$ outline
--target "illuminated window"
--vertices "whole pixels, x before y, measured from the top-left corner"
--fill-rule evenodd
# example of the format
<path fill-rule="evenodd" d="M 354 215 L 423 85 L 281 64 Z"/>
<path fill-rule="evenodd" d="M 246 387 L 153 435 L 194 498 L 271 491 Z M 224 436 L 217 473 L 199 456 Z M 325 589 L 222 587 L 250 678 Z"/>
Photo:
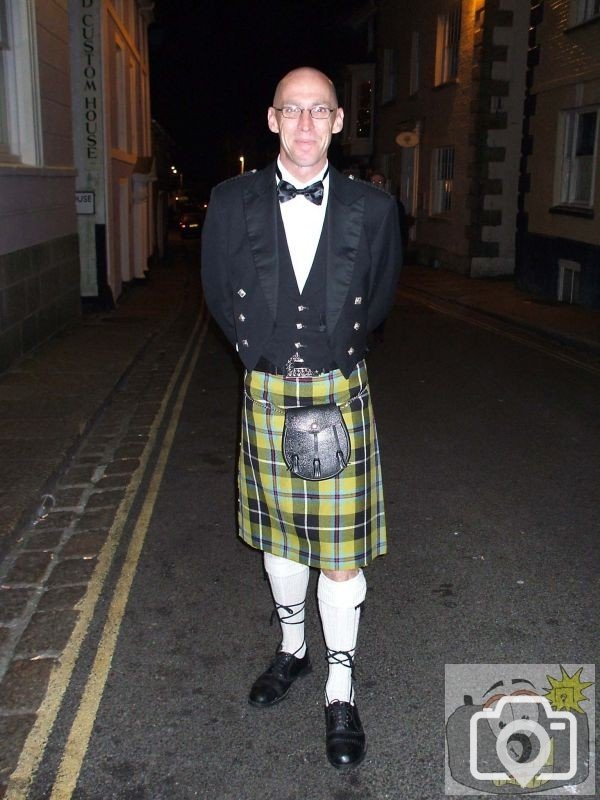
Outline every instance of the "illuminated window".
<path fill-rule="evenodd" d="M 33 48 L 35 40 L 35 0 L 23 0 L 19 3 L 0 0 L 0 160 L 4 162 L 18 162 L 30 165 L 39 165 L 42 160 L 38 81 Z"/>
<path fill-rule="evenodd" d="M 381 99 L 384 103 L 393 99 L 396 97 L 397 83 L 397 51 L 390 48 L 385 48 L 383 55 L 382 93 Z"/>
<path fill-rule="evenodd" d="M 449 212 L 452 207 L 453 177 L 454 173 L 454 147 L 443 147 L 434 149 L 432 155 L 432 175 L 431 198 L 431 214 L 440 214 Z"/>
<path fill-rule="evenodd" d="M 563 131 L 564 141 L 561 164 L 561 176 L 560 203 L 569 204 L 591 207 L 592 203 L 595 166 L 598 150 L 598 109 L 579 109 L 564 113 Z"/>
<path fill-rule="evenodd" d="M 597 16 L 600 16 L 600 0 L 575 0 L 573 14 L 573 24 L 578 24 Z"/>
<path fill-rule="evenodd" d="M 457 78 L 458 72 L 461 17 L 460 6 L 448 13 L 438 15 L 437 28 L 435 84 L 439 85 Z"/>

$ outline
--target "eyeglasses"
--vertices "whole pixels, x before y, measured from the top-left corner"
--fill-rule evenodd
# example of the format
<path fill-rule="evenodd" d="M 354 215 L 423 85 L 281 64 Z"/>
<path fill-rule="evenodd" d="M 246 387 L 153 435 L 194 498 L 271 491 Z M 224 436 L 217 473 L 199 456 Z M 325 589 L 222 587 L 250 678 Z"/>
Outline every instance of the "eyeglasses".
<path fill-rule="evenodd" d="M 323 105 L 320 105 L 307 109 L 292 105 L 284 105 L 282 108 L 272 107 L 276 110 L 281 112 L 283 117 L 290 119 L 299 119 L 305 110 L 309 111 L 312 118 L 321 120 L 329 118 L 331 113 L 337 109 L 334 108 L 330 108 Z"/>

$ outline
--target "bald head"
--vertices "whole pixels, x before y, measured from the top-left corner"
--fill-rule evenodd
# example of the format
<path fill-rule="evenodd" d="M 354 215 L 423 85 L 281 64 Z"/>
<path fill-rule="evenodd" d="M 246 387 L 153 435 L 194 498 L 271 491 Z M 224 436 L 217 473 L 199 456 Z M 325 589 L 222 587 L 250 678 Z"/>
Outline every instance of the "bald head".
<path fill-rule="evenodd" d="M 276 89 L 272 106 L 268 109 L 267 118 L 269 129 L 279 135 L 281 164 L 289 171 L 293 177 L 307 182 L 326 166 L 328 149 L 333 134 L 339 133 L 343 127 L 343 110 L 339 108 L 335 89 L 330 79 L 320 71 L 307 67 L 301 67 L 290 72 L 282 78 Z M 317 117 L 313 116 L 313 109 L 318 109 Z"/>
<path fill-rule="evenodd" d="M 323 73 L 311 67 L 302 67 L 293 70 L 286 74 L 278 83 L 274 95 L 273 102 L 273 106 L 280 106 L 284 97 L 288 86 L 294 86 L 297 82 L 304 83 L 309 81 L 314 85 L 321 84 L 323 92 L 323 100 L 328 103 L 333 107 L 338 107 L 338 101 L 336 91 L 333 82 Z"/>

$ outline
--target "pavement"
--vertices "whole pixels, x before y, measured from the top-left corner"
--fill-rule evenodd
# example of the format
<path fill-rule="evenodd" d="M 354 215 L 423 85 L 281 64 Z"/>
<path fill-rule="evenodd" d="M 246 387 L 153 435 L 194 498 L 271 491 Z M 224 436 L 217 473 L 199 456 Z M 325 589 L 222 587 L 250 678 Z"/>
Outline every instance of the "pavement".
<path fill-rule="evenodd" d="M 193 269 L 192 258 L 183 258 L 180 253 L 165 264 L 152 267 L 146 281 L 135 283 L 125 289 L 116 310 L 83 314 L 78 322 L 63 330 L 0 376 L 0 557 L 4 556 L 21 531 L 42 512 L 42 498 L 53 486 L 95 420 L 152 342 L 174 324 L 189 293 Z"/>
<path fill-rule="evenodd" d="M 44 511 L 42 497 L 49 492 L 97 417 L 150 343 L 173 324 L 190 292 L 190 275 L 194 269 L 194 250 L 180 250 L 179 256 L 151 269 L 147 281 L 128 286 L 115 311 L 85 314 L 78 323 L 66 329 L 0 376 L 0 447 L 3 457 L 0 463 L 0 556 L 4 555 L 21 530 Z M 600 353 L 600 312 L 561 304 L 546 303 L 517 289 L 511 279 L 471 279 L 448 271 L 419 266 L 407 266 L 402 273 L 400 289 L 424 300 L 439 300 L 489 316 L 587 352 Z"/>
<path fill-rule="evenodd" d="M 171 388 L 181 380 L 180 365 L 188 348 L 200 305 L 198 242 L 175 243 L 167 263 L 153 267 L 146 281 L 128 287 L 114 312 L 88 313 L 0 377 L 0 526 L 0 798 L 5 796 L 8 776 L 15 770 L 22 748 L 37 738 L 36 715 L 56 666 L 61 673 L 74 663 L 71 642 L 76 641 L 95 603 L 93 576 L 107 573 L 133 503 L 149 489 L 142 483 Z M 597 361 L 600 354 L 600 312 L 542 303 L 514 288 L 510 280 L 473 280 L 439 270 L 409 265 L 403 272 L 398 300 L 414 300 L 463 317 L 475 315 L 480 326 L 485 319 L 556 341 Z M 208 474 L 231 470 L 206 444 L 223 429 L 218 426 L 206 432 L 189 457 L 194 470 L 210 467 Z M 169 485 L 188 492 L 199 473 L 180 471 Z M 167 576 L 172 571 L 162 551 L 154 560 Z M 184 512 L 185 501 L 176 497 L 174 513 L 196 513 L 193 505 Z M 216 355 L 208 348 L 206 357 L 222 359 L 222 349 Z M 185 533 L 179 554 L 189 552 Z M 154 582 L 146 584 L 154 599 Z M 210 413 L 218 419 L 217 407 Z"/>

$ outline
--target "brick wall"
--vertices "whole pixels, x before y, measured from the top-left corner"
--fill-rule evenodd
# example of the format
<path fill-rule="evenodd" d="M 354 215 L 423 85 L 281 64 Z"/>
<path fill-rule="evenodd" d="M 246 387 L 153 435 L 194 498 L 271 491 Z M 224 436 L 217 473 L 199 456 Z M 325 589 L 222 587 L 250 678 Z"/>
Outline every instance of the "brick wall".
<path fill-rule="evenodd" d="M 573 301 L 594 308 L 600 308 L 600 176 L 598 168 L 598 142 L 596 146 L 595 182 L 590 204 L 567 204 L 561 194 L 562 165 L 564 149 L 564 113 L 572 109 L 600 107 L 600 19 L 593 19 L 576 26 L 571 25 L 570 0 L 538 0 L 532 28 L 523 148 L 519 226 L 518 282 L 521 287 L 551 299 L 557 299 L 561 280 L 561 263 L 574 263 L 579 271 L 578 294 Z"/>
<path fill-rule="evenodd" d="M 591 244 L 600 242 L 600 176 L 597 163 L 594 199 L 596 220 L 554 214 L 549 211 L 558 200 L 558 179 L 561 156 L 561 111 L 575 107 L 600 105 L 600 20 L 569 29 L 569 0 L 545 1 L 543 21 L 537 28 L 536 43 L 539 48 L 539 63 L 535 68 L 531 91 L 535 98 L 535 114 L 531 117 L 529 128 L 532 144 L 527 166 L 531 188 L 526 197 L 525 207 L 528 217 L 529 230 L 545 235 L 566 237 Z"/>
<path fill-rule="evenodd" d="M 471 275 L 513 273 L 515 261 L 514 243 L 515 239 L 522 111 L 527 50 L 528 9 L 521 0 L 431 0 L 427 3 L 407 0 L 401 4 L 392 1 L 381 4 L 377 18 L 377 56 L 380 64 L 383 48 L 397 47 L 399 56 L 398 89 L 396 98 L 383 105 L 377 97 L 376 111 L 375 152 L 378 157 L 391 156 L 393 185 L 397 186 L 401 178 L 399 149 L 393 142 L 398 131 L 418 128 L 420 133 L 418 156 L 418 180 L 415 251 L 420 262 L 438 265 Z M 435 74 L 438 15 L 449 13 L 459 5 L 462 9 L 458 72 L 457 79 L 435 86 Z M 452 147 L 455 155 L 452 206 L 450 212 L 431 214 L 432 161 L 435 148 Z M 417 93 L 409 96 L 410 46 L 412 31 L 418 32 L 420 44 L 420 85 Z"/>

